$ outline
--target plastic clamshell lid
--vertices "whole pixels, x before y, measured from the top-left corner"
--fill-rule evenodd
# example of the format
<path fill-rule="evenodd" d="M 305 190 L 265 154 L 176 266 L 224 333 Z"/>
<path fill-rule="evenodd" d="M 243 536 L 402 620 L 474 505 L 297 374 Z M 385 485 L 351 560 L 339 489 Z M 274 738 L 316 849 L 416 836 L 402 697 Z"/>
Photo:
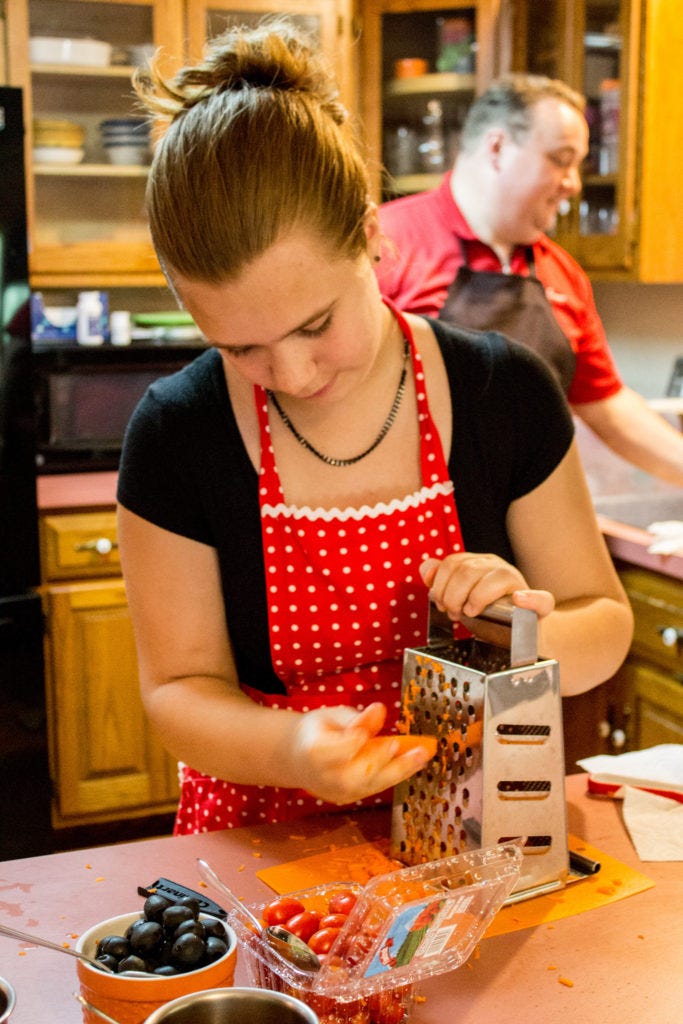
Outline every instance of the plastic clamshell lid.
<path fill-rule="evenodd" d="M 511 842 L 409 867 L 374 878 L 363 889 L 353 883 L 322 886 L 292 894 L 308 907 L 342 888 L 357 892 L 357 903 L 318 972 L 301 971 L 272 950 L 237 917 L 229 921 L 245 945 L 247 955 L 256 956 L 267 969 L 276 973 L 283 982 L 307 992 L 322 994 L 343 1000 L 352 1000 L 398 986 L 406 985 L 461 967 L 512 890 L 520 874 L 523 855 L 521 843 Z M 251 907 L 258 917 L 264 905 Z"/>

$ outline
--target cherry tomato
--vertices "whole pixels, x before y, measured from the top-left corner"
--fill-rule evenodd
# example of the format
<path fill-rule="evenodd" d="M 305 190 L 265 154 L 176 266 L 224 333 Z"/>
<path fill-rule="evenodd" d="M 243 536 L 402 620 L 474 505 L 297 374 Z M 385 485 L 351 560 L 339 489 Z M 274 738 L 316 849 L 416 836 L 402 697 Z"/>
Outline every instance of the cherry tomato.
<path fill-rule="evenodd" d="M 334 914 L 328 914 L 321 918 L 319 926 L 321 930 L 327 928 L 334 928 L 341 929 L 346 923 L 348 919 L 348 915 L 339 913 Z"/>
<path fill-rule="evenodd" d="M 265 908 L 262 915 L 264 920 L 267 925 L 284 925 L 288 919 L 304 911 L 304 906 L 300 901 L 292 897 L 280 897 L 270 902 Z"/>
<path fill-rule="evenodd" d="M 319 924 L 321 915 L 318 912 L 304 910 L 296 914 L 285 921 L 285 927 L 304 941 L 308 942 L 309 938 L 319 929 Z"/>
<path fill-rule="evenodd" d="M 330 900 L 328 906 L 328 914 L 349 914 L 357 902 L 357 898 L 356 894 L 347 890 L 336 893 Z"/>
<path fill-rule="evenodd" d="M 375 993 L 368 998 L 368 1006 L 372 1024 L 401 1024 L 407 1014 L 399 991 L 390 991 Z"/>
<path fill-rule="evenodd" d="M 328 953 L 340 932 L 340 927 L 324 927 L 313 933 L 307 941 L 310 948 L 317 954 L 324 954 Z"/>

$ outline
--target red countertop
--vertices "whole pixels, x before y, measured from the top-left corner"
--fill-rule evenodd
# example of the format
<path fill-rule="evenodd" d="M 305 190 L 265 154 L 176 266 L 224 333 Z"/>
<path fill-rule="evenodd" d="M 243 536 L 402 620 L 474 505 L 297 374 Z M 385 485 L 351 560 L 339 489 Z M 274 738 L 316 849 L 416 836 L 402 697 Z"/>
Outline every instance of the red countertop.
<path fill-rule="evenodd" d="M 420 987 L 426 1001 L 416 1007 L 411 1024 L 495 1024 L 567 1024 L 680 1024 L 683 1004 L 683 973 L 680 969 L 680 951 L 683 946 L 683 866 L 682 862 L 640 863 L 622 822 L 620 802 L 586 795 L 586 775 L 574 775 L 567 780 L 569 831 L 655 881 L 654 887 L 626 899 L 561 920 L 484 940 L 470 966 L 429 980 Z M 198 888 L 196 857 L 204 857 L 247 902 L 261 900 L 271 892 L 255 875 L 259 869 L 301 857 L 309 853 L 389 834 L 389 813 L 366 812 L 349 819 L 343 815 L 297 822 L 295 826 L 267 826 L 193 836 L 156 839 L 0 863 L 0 919 L 17 929 L 69 943 L 96 920 L 140 907 L 137 884 L 148 885 L 161 876 Z M 0 974 L 13 982 L 18 1003 L 10 1024 L 78 1024 L 82 1012 L 72 994 L 77 987 L 75 967 L 67 957 L 40 947 L 23 948 L 14 940 L 0 936 Z M 246 983 L 238 956 L 236 984 Z M 572 980 L 572 988 L 558 983 L 558 975 Z"/>
<path fill-rule="evenodd" d="M 89 511 L 116 507 L 117 472 L 87 472 L 89 473 L 59 474 L 37 476 L 37 494 L 38 508 L 40 513 Z"/>

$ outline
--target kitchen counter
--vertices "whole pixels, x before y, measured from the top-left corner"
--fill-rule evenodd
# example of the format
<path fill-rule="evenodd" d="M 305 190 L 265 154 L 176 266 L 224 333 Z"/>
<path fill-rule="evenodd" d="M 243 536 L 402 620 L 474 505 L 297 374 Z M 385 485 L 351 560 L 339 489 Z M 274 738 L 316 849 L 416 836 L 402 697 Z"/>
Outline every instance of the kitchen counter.
<path fill-rule="evenodd" d="M 626 899 L 545 925 L 484 939 L 477 956 L 457 971 L 427 980 L 420 988 L 426 1000 L 417 1006 L 411 1024 L 482 1024 L 501 1020 L 509 1024 L 565 1024 L 566 1020 L 627 1024 L 680 1024 L 683 1001 L 683 974 L 676 965 L 683 942 L 683 866 L 680 862 L 640 863 L 622 822 L 620 802 L 587 796 L 585 774 L 567 778 L 569 831 L 655 881 L 654 887 Z M 272 892 L 255 875 L 259 869 L 339 846 L 388 834 L 389 811 L 323 817 L 281 826 L 266 826 L 193 836 L 163 838 L 0 863 L 0 919 L 18 929 L 72 944 L 76 936 L 99 919 L 140 907 L 137 885 L 149 885 L 162 876 L 198 889 L 196 857 L 206 858 L 246 902 L 261 900 Z M 18 1003 L 10 1024 L 78 1024 L 82 1013 L 72 994 L 77 987 L 75 966 L 66 957 L 37 946 L 25 949 L 13 939 L 0 936 L 0 974 L 14 983 Z M 244 969 L 238 958 L 236 985 L 245 983 Z M 573 982 L 571 988 L 557 981 L 560 976 Z"/>
<path fill-rule="evenodd" d="M 117 472 L 88 472 L 69 474 L 53 474 L 37 476 L 37 500 L 39 512 L 44 513 L 92 511 L 116 507 Z"/>

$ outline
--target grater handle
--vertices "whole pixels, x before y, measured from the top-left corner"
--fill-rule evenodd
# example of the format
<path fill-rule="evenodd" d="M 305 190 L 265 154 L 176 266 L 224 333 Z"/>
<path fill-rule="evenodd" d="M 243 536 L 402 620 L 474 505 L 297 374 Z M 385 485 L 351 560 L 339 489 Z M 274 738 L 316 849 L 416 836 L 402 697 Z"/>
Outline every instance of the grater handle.
<path fill-rule="evenodd" d="M 510 650 L 510 663 L 513 668 L 536 663 L 538 654 L 538 619 L 534 611 L 517 607 L 510 597 L 504 597 L 485 607 L 478 617 L 467 618 L 467 625 L 477 637 L 477 621 L 489 622 L 506 627 L 504 631 L 505 641 Z M 429 643 L 452 636 L 452 622 L 446 613 L 439 610 L 434 603 L 430 601 L 429 626 Z"/>

